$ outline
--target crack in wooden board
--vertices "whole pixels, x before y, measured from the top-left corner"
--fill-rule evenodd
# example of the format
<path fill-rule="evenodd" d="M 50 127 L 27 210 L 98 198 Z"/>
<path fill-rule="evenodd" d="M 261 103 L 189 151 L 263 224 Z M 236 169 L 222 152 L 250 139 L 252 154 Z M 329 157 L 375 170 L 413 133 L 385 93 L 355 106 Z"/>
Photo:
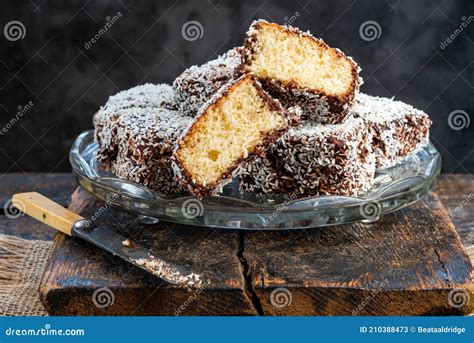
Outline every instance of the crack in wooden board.
<path fill-rule="evenodd" d="M 436 314 L 466 314 L 472 312 L 472 303 L 460 308 L 449 306 L 448 293 L 454 288 L 467 289 L 473 299 L 472 265 L 444 208 L 435 194 L 431 192 L 424 200 L 410 207 L 383 217 L 378 222 L 371 224 L 358 223 L 311 230 L 271 232 L 246 232 L 244 256 L 252 268 L 253 286 L 267 315 L 413 315 Z M 285 288 L 290 292 L 291 304 L 284 307 L 272 300 L 272 293 L 278 288 Z"/>
<path fill-rule="evenodd" d="M 152 315 L 257 315 L 255 300 L 262 307 L 261 312 L 271 315 L 351 315 L 362 302 L 366 305 L 355 314 L 465 314 L 470 308 L 455 309 L 447 306 L 447 295 L 454 285 L 466 287 L 472 292 L 472 285 L 469 281 L 472 269 L 456 233 L 436 195 L 431 195 L 423 201 L 409 208 L 385 217 L 378 223 L 370 225 L 360 224 L 297 231 L 240 233 L 244 241 L 239 245 L 239 232 L 191 227 L 164 223 L 145 227 L 137 223 L 135 218 L 123 212 L 108 209 L 99 219 L 105 223 L 119 223 L 116 229 L 155 251 L 166 253 L 170 260 L 195 268 L 197 272 L 208 273 L 212 282 L 199 296 L 180 290 L 81 241 L 58 235 L 41 286 L 42 301 L 51 314 Z M 84 215 L 91 215 L 104 205 L 95 201 L 84 191 L 78 189 L 69 208 Z M 106 286 L 114 292 L 115 301 L 112 306 L 100 310 L 92 304 L 92 294 L 95 289 Z M 276 308 L 270 301 L 271 292 L 277 287 L 285 287 L 291 291 L 292 301 L 290 306 Z M 252 299 L 252 293 L 245 290 L 245 267 L 239 260 L 240 255 L 245 258 L 253 291 L 257 299 Z M 382 275 L 388 286 L 375 294 L 374 290 Z"/>
<path fill-rule="evenodd" d="M 48 264 L 41 283 L 40 292 L 42 301 L 49 313 L 56 315 L 212 315 L 256 315 L 255 310 L 245 291 L 242 270 L 238 256 L 239 240 L 237 231 L 220 230 L 163 223 L 155 225 L 145 225 L 139 224 L 136 217 L 121 211 L 109 208 L 98 217 L 97 225 L 114 225 L 113 229 L 148 248 L 152 252 L 165 257 L 171 262 L 185 266 L 190 270 L 201 275 L 210 283 L 202 285 L 202 290 L 198 293 L 167 283 L 129 264 L 78 239 L 72 239 L 61 234 L 56 236 Z M 70 209 L 87 217 L 98 211 L 104 204 L 97 202 L 83 190 L 79 189 L 73 194 Z M 101 287 L 108 287 L 114 293 L 114 305 L 104 308 L 97 308 L 92 301 L 93 291 Z"/>

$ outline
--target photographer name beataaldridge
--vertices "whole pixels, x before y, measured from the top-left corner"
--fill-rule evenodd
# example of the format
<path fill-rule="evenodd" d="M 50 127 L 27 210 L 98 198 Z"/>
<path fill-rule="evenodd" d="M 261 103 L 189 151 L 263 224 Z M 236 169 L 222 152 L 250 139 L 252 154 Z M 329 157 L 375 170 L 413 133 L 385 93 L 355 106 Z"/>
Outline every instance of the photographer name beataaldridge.
<path fill-rule="evenodd" d="M 463 327 L 456 327 L 458 326 L 452 327 L 445 326 L 441 327 L 424 327 L 418 326 L 417 328 L 417 332 L 420 333 L 449 333 L 462 334 L 466 333 L 466 329 Z"/>

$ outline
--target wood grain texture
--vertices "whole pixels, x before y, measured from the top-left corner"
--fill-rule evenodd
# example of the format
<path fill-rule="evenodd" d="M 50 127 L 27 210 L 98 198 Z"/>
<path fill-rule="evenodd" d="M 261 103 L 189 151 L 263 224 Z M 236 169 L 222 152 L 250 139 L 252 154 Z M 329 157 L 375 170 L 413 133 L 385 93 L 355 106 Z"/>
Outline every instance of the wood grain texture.
<path fill-rule="evenodd" d="M 0 175 L 0 205 L 2 209 L 7 201 L 11 199 L 12 195 L 16 193 L 34 191 L 38 192 L 44 195 L 63 206 L 67 206 L 70 201 L 70 196 L 77 186 L 77 184 L 73 175 L 69 173 L 65 174 L 27 173 L 12 173 Z"/>
<path fill-rule="evenodd" d="M 83 190 L 77 190 L 73 195 L 69 209 L 87 217 L 100 212 L 98 225 L 105 223 L 113 224 L 116 230 L 173 263 L 184 265 L 190 270 L 199 274 L 210 283 L 204 285 L 199 292 L 187 290 L 167 283 L 78 239 L 59 234 L 55 237 L 54 246 L 40 288 L 40 295 L 43 303 L 50 314 L 57 315 L 214 315 L 254 315 L 256 311 L 249 296 L 245 291 L 242 267 L 238 257 L 239 243 L 238 232 L 178 226 L 172 224 L 140 225 L 134 216 L 111 208 L 101 211 L 105 204 L 98 203 Z M 112 305 L 102 308 L 94 304 L 94 291 L 102 287 L 107 287 L 113 293 L 114 301 Z"/>
<path fill-rule="evenodd" d="M 56 234 L 56 230 L 53 229 L 47 225 L 43 224 L 32 218 L 25 215 L 21 216 L 17 218 L 10 218 L 4 215 L 0 215 L 0 234 L 19 237 L 24 239 L 33 240 L 44 240 L 49 241 L 53 240 Z"/>
<path fill-rule="evenodd" d="M 439 234 L 446 230 L 433 229 L 433 220 L 413 212 L 419 204 L 392 215 L 391 228 L 376 229 L 380 223 L 369 226 L 354 223 L 356 232 L 339 227 L 301 231 L 299 237 L 294 233 L 279 233 L 271 240 L 283 240 L 277 245 L 268 246 L 268 232 L 243 233 L 215 230 L 188 227 L 181 229 L 169 224 L 147 227 L 146 232 L 128 215 L 109 210 L 101 217 L 104 221 L 113 220 L 127 227 L 134 227 L 132 237 L 162 242 L 155 249 L 167 250 L 180 261 L 203 266 L 218 276 L 203 294 L 186 292 L 161 284 L 159 280 L 126 263 L 80 241 L 58 234 L 49 266 L 42 283 L 42 297 L 52 314 L 180 314 L 185 315 L 206 314 L 315 314 L 328 312 L 343 314 L 371 314 L 386 313 L 463 314 L 472 310 L 472 283 L 455 285 L 460 288 L 467 287 L 471 292 L 471 308 L 454 309 L 447 306 L 447 286 L 453 286 L 452 281 L 461 281 L 459 267 L 468 265 L 460 253 L 460 264 L 451 255 L 442 253 L 429 263 L 421 263 L 441 252 L 440 241 L 446 241 Z M 442 175 L 436 189 L 472 259 L 474 244 L 474 177 L 469 175 Z M 51 239 L 56 231 L 26 216 L 14 220 L 0 215 L 0 234 L 14 235 L 29 239 Z M 46 178 L 41 191 L 65 205 L 70 197 L 66 190 L 74 188 L 75 182 L 71 175 L 53 175 Z M 10 199 L 14 192 L 31 190 L 31 181 L 22 174 L 4 175 L 0 187 L 0 199 Z M 70 208 L 88 216 L 97 212 L 104 205 L 94 201 L 80 190 Z M 355 280 L 364 272 L 360 259 L 351 258 L 355 251 L 364 252 L 377 267 L 368 274 L 365 282 L 344 280 L 340 275 L 344 270 Z M 92 301 L 93 292 L 102 286 L 113 290 L 115 300 L 113 305 L 102 309 L 95 307 Z M 301 270 L 301 261 L 310 265 L 315 261 L 327 263 L 319 268 L 305 266 L 309 277 L 326 273 L 326 279 L 317 284 L 305 278 L 290 278 L 290 269 Z M 292 304 L 278 309 L 270 303 L 270 294 L 277 286 L 289 289 L 292 293 Z M 411 235 L 407 211 L 420 220 L 421 241 L 412 244 L 404 243 Z M 422 206 L 435 209 L 435 222 L 443 221 L 439 217 L 446 216 L 435 197 L 431 197 Z M 409 264 L 421 270 L 418 283 L 414 277 L 400 276 Z M 419 243 L 430 243 L 432 239 L 439 244 L 434 249 L 422 250 L 424 254 L 416 254 Z M 394 235 L 401 246 L 410 247 L 407 251 L 382 243 Z M 289 247 L 285 251 L 284 242 L 293 241 L 301 246 L 297 249 Z M 395 285 L 403 285 L 405 281 L 414 287 L 406 290 L 394 289 Z M 289 256 L 287 250 L 303 250 L 299 258 Z M 451 228 L 446 236 L 447 242 L 457 242 Z M 303 247 L 314 243 L 317 237 L 320 251 Z M 200 262 L 196 249 L 205 251 L 204 257 L 208 262 Z M 385 282 L 376 279 L 386 270 L 390 277 Z M 372 241 L 373 249 L 364 248 L 363 239 Z M 337 246 L 338 256 L 328 256 L 332 246 Z M 40 181 L 45 175 L 29 174 L 29 178 Z M 433 272 L 442 270 L 432 282 L 429 277 Z M 417 285 L 426 285 L 426 290 L 416 289 Z M 411 262 L 405 262 L 407 255 L 413 256 Z M 329 286 L 331 282 L 337 285 L 336 289 Z M 151 303 L 154 309 L 144 309 Z M 353 247 L 348 243 L 356 239 Z M 277 257 L 269 259 L 270 253 Z M 175 235 L 185 242 L 180 243 Z M 278 254 L 271 249 L 280 249 Z"/>
<path fill-rule="evenodd" d="M 472 265 L 444 208 L 435 194 L 431 194 L 422 201 L 410 207 L 386 216 L 371 225 L 361 223 L 310 230 L 279 232 L 250 232 L 245 234 L 245 249 L 243 255 L 250 266 L 251 286 L 260 301 L 263 312 L 267 315 L 399 315 L 467 314 L 472 311 L 472 302 L 460 308 L 450 306 L 448 299 L 449 292 L 455 288 L 465 289 L 473 299 Z M 277 294 L 286 306 L 279 306 Z M 291 297 L 291 303 L 284 302 Z"/>
<path fill-rule="evenodd" d="M 161 224 L 145 227 L 137 223 L 136 218 L 119 211 L 108 209 L 99 218 L 105 223 L 114 223 L 117 230 L 176 263 L 182 263 L 190 269 L 205 276 L 212 281 L 198 294 L 169 285 L 124 262 L 81 241 L 58 235 L 40 289 L 43 303 L 49 312 L 56 315 L 242 315 L 255 314 L 278 315 L 389 315 L 464 314 L 472 312 L 471 305 L 455 308 L 449 305 L 448 294 L 453 288 L 463 288 L 472 294 L 471 272 L 472 266 L 455 230 L 437 196 L 431 193 L 423 202 L 385 217 L 373 224 L 356 224 L 317 229 L 277 232 L 239 232 Z M 90 216 L 103 206 L 79 189 L 73 196 L 70 209 L 84 216 Z M 93 292 L 101 287 L 107 287 L 114 293 L 114 305 L 99 309 L 93 302 Z M 291 304 L 280 306 L 271 293 L 279 288 L 284 288 L 291 294 Z"/>
<path fill-rule="evenodd" d="M 435 190 L 444 206 L 446 207 L 451 219 L 455 225 L 457 231 L 473 262 L 474 262 L 474 200 L 470 194 L 474 194 L 474 176 L 467 174 L 443 174 L 440 178 Z M 69 205 L 70 197 L 76 186 L 76 182 L 72 174 L 53 174 L 45 178 L 43 174 L 30 174 L 27 175 L 21 174 L 7 174 L 0 177 L 0 199 L 0 204 L 5 201 L 11 198 L 12 193 L 31 190 L 28 186 L 30 183 L 29 178 L 40 181 L 45 179 L 42 190 L 47 196 L 65 206 Z M 19 237 L 30 239 L 34 239 L 51 240 L 54 236 L 55 232 L 44 225 L 26 216 L 21 217 L 19 220 L 13 220 L 0 215 L 0 234 L 16 235 L 18 233 Z M 55 182 L 59 179 L 68 180 L 67 182 Z"/>
<path fill-rule="evenodd" d="M 474 176 L 467 174 L 442 174 L 435 190 L 444 206 L 446 207 L 449 217 L 454 224 L 469 255 L 474 265 Z"/>

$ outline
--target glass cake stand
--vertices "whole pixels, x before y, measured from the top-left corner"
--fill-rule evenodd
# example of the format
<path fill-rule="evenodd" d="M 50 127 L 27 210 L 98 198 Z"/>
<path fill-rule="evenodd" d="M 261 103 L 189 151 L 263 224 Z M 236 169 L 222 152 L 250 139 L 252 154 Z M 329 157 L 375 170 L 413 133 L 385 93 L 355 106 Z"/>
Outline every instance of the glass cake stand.
<path fill-rule="evenodd" d="M 264 196 L 240 192 L 236 182 L 227 185 L 221 195 L 205 197 L 202 201 L 188 195 L 174 198 L 167 198 L 139 184 L 120 179 L 100 167 L 95 157 L 98 146 L 94 141 L 93 130 L 83 132 L 77 137 L 70 152 L 70 162 L 80 185 L 97 198 L 109 204 L 138 214 L 144 223 L 155 223 L 161 220 L 185 224 L 230 229 L 271 229 L 275 230 L 311 228 L 342 224 L 358 221 L 371 222 L 378 220 L 381 216 L 407 206 L 423 198 L 434 185 L 441 169 L 441 158 L 434 146 L 430 143 L 414 152 L 402 163 L 390 168 L 377 171 L 374 185 L 367 193 L 360 197 L 334 196 L 317 196 L 294 200 L 282 195 L 268 195 Z"/>

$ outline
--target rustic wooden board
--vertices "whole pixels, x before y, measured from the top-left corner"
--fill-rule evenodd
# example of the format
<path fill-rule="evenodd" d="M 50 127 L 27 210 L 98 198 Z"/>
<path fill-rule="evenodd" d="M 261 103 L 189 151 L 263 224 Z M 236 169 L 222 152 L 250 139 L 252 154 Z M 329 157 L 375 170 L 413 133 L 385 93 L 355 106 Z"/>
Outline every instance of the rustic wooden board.
<path fill-rule="evenodd" d="M 472 265 L 449 218 L 438 197 L 432 193 L 420 203 L 387 216 L 373 224 L 355 224 L 295 232 L 258 232 L 246 234 L 243 254 L 250 267 L 251 287 L 258 298 L 262 312 L 267 315 L 428 315 L 469 314 L 472 310 L 472 301 L 459 308 L 451 306 L 449 302 L 450 292 L 453 288 L 463 289 L 463 296 L 473 298 Z"/>
<path fill-rule="evenodd" d="M 47 174 L 45 173 L 12 173 L 0 175 L 0 208 L 3 209 L 6 202 L 11 199 L 12 195 L 15 193 L 33 191 L 39 192 L 64 206 L 68 205 L 70 201 L 70 197 L 72 193 L 77 186 L 77 184 L 73 175 L 68 173 Z"/>
<path fill-rule="evenodd" d="M 427 314 L 464 314 L 472 311 L 472 303 L 457 309 L 448 305 L 448 294 L 454 288 L 468 289 L 473 299 L 472 266 L 455 230 L 437 196 L 432 195 L 417 205 L 385 217 L 377 223 L 369 225 L 359 224 L 289 232 L 250 232 L 208 229 L 161 223 L 153 226 L 141 226 L 132 215 L 109 209 L 99 217 L 101 221 L 118 224 L 117 230 L 177 263 L 182 263 L 211 281 L 201 292 L 192 292 L 170 285 L 77 239 L 72 239 L 58 233 L 40 288 L 41 300 L 50 314 L 57 315 L 312 315 L 390 314 L 394 315 Z M 81 189 L 73 195 L 69 208 L 85 216 L 89 216 L 104 208 Z M 102 287 L 107 287 L 113 292 L 114 304 L 99 309 L 93 302 L 93 292 Z M 270 295 L 278 288 L 284 288 L 291 293 L 291 304 L 280 306 L 278 299 Z"/>
<path fill-rule="evenodd" d="M 5 216 L 0 216 L 0 234 L 19 237 L 24 239 L 33 240 L 44 240 L 48 241 L 53 240 L 56 234 L 56 231 L 32 218 L 27 216 L 21 216 L 17 218 L 12 218 Z"/>
<path fill-rule="evenodd" d="M 131 239 L 138 241 L 158 255 L 167 257 L 169 261 L 185 265 L 190 270 L 199 274 L 208 281 L 199 292 L 191 291 L 169 284 L 78 239 L 72 239 L 62 234 L 56 236 L 53 249 L 40 286 L 40 297 L 48 312 L 53 315 L 184 315 L 192 314 L 213 315 L 252 315 L 256 313 L 251 300 L 245 290 L 242 267 L 239 257 L 240 242 L 238 232 L 178 226 L 172 224 L 144 225 L 139 224 L 134 216 L 109 208 L 99 217 L 102 221 L 116 224 L 115 229 Z M 82 189 L 73 194 L 70 209 L 85 216 L 90 216 L 105 208 Z M 111 306 L 100 308 L 94 305 L 93 292 L 102 287 L 107 287 L 113 292 L 114 302 Z"/>
<path fill-rule="evenodd" d="M 454 224 L 463 244 L 474 262 L 474 176 L 467 174 L 442 174 L 436 187 L 435 191 L 450 215 L 450 218 Z M 33 190 L 30 186 L 32 180 L 44 180 L 43 190 L 39 190 L 64 206 L 68 205 L 70 201 L 70 195 L 76 187 L 76 182 L 72 174 L 51 174 L 45 178 L 46 174 L 26 173 L 28 174 L 16 173 L 0 175 L 0 205 L 11 197 L 13 193 Z M 28 239 L 52 240 L 55 234 L 55 231 L 42 230 L 47 227 L 40 224 L 34 225 L 35 221 L 24 216 L 19 220 L 13 221 L 0 215 L 0 233 L 17 236 Z M 69 180 L 68 182 L 56 182 L 57 178 Z M 46 187 L 47 191 L 43 191 Z"/>
<path fill-rule="evenodd" d="M 448 212 L 450 218 L 454 224 L 463 244 L 468 252 L 472 262 L 474 261 L 474 176 L 467 174 L 442 174 L 436 187 L 435 191 Z M 13 193 L 32 190 L 31 186 L 31 180 L 43 180 L 43 188 L 41 191 L 52 199 L 60 203 L 64 206 L 68 206 L 70 199 L 70 195 L 76 187 L 76 182 L 72 174 L 51 174 L 47 176 L 43 174 L 29 173 L 25 174 L 19 173 L 13 173 L 0 176 L 0 206 L 5 201 L 11 198 Z M 0 233 L 4 234 L 13 235 L 28 239 L 52 240 L 55 234 L 55 231 L 43 230 L 45 226 L 24 215 L 20 220 L 15 221 L 0 215 Z M 58 178 L 61 180 L 70 180 L 67 182 L 56 182 Z"/>
<path fill-rule="evenodd" d="M 474 259 L 474 176 L 469 174 L 442 174 L 435 190 L 448 212 L 449 217 L 453 222 L 460 237 L 473 263 Z"/>

